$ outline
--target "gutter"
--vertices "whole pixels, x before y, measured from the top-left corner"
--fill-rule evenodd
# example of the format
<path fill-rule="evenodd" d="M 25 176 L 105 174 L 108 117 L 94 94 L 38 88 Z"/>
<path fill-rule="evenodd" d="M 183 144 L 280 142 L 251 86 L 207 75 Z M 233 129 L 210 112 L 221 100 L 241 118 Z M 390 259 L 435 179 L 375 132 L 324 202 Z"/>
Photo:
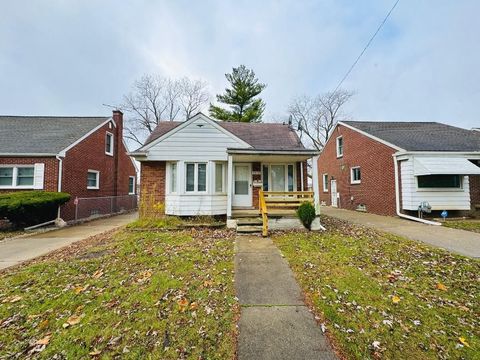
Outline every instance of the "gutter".
<path fill-rule="evenodd" d="M 253 154 L 276 155 L 308 155 L 315 156 L 320 154 L 320 152 L 315 150 L 306 149 L 302 150 L 266 150 L 246 149 L 227 149 L 227 154 Z"/>
<path fill-rule="evenodd" d="M 56 155 L 55 157 L 59 162 L 58 172 L 57 191 L 60 192 L 61 192 L 62 188 L 62 183 L 63 165 L 63 159 L 60 155 Z M 61 208 L 62 207 L 58 206 L 57 217 L 57 219 L 59 219 L 61 215 Z"/>
<path fill-rule="evenodd" d="M 398 161 L 397 156 L 400 154 L 396 153 L 398 154 L 393 154 L 394 167 L 395 181 L 395 193 L 396 209 L 396 213 L 399 217 L 410 220 L 420 222 L 425 224 L 432 225 L 441 226 L 442 224 L 438 222 L 422 219 L 412 216 L 401 213 L 400 202 L 400 197 L 399 186 Z"/>

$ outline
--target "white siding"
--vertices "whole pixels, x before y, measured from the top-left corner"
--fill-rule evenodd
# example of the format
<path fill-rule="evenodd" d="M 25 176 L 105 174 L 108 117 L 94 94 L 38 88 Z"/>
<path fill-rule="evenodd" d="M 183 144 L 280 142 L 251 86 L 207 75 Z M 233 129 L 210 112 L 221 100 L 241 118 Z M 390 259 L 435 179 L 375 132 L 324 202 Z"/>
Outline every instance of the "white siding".
<path fill-rule="evenodd" d="M 197 161 L 220 160 L 227 161 L 227 148 L 246 148 L 244 144 L 215 127 L 210 123 L 203 119 L 199 118 L 180 130 L 151 147 L 148 151 L 148 161 L 163 160 L 176 160 Z"/>
<path fill-rule="evenodd" d="M 227 196 L 223 194 L 219 195 L 208 194 L 204 195 L 196 195 L 182 194 L 184 195 L 167 194 L 165 201 L 165 212 L 169 215 L 185 216 L 206 215 L 225 215 L 227 212 Z"/>
<path fill-rule="evenodd" d="M 427 201 L 432 206 L 432 210 L 470 210 L 470 198 L 468 176 L 463 176 L 463 185 L 461 189 L 445 189 L 431 190 L 417 189 L 417 180 L 414 175 L 414 158 L 412 157 L 400 162 L 401 178 L 402 208 L 406 210 L 417 210 L 422 201 Z"/>

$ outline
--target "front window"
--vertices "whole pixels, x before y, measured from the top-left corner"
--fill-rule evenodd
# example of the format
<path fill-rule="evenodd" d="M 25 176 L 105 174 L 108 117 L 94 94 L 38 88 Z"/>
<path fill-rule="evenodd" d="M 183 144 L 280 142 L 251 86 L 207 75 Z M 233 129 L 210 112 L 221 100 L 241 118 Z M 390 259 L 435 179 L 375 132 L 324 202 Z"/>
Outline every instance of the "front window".
<path fill-rule="evenodd" d="M 186 163 L 186 192 L 206 192 L 206 173 L 207 163 Z"/>
<path fill-rule="evenodd" d="M 453 188 L 460 189 L 462 186 L 462 177 L 459 175 L 426 175 L 422 176 L 417 177 L 418 184 L 418 188 Z"/>
<path fill-rule="evenodd" d="M 129 194 L 135 194 L 135 178 L 134 176 L 130 176 L 129 179 Z"/>
<path fill-rule="evenodd" d="M 107 132 L 106 135 L 105 149 L 105 153 L 108 155 L 113 155 L 113 134 Z"/>
<path fill-rule="evenodd" d="M 336 138 L 336 153 L 337 157 L 342 157 L 343 155 L 343 137 L 341 136 Z"/>
<path fill-rule="evenodd" d="M 88 170 L 87 177 L 87 189 L 99 189 L 99 172 L 95 170 Z"/>
<path fill-rule="evenodd" d="M 171 163 L 170 166 L 170 192 L 172 193 L 176 193 L 177 189 L 176 190 L 177 178 L 177 163 Z"/>
<path fill-rule="evenodd" d="M 296 181 L 294 164 L 264 164 L 262 167 L 262 176 L 263 190 L 266 191 L 279 191 L 277 192 L 294 191 L 295 189 L 295 181 Z"/>
<path fill-rule="evenodd" d="M 215 166 L 215 192 L 218 193 L 223 193 L 224 191 L 224 164 L 220 163 L 216 163 Z"/>
<path fill-rule="evenodd" d="M 0 187 L 7 188 L 16 188 L 14 187 L 23 188 L 34 188 L 34 166 L 12 166 L 10 167 L 0 167 Z"/>
<path fill-rule="evenodd" d="M 328 192 L 328 174 L 323 174 L 323 190 L 324 192 Z"/>
<path fill-rule="evenodd" d="M 361 172 L 360 167 L 352 167 L 351 170 L 351 183 L 353 184 L 357 184 L 361 183 Z"/>

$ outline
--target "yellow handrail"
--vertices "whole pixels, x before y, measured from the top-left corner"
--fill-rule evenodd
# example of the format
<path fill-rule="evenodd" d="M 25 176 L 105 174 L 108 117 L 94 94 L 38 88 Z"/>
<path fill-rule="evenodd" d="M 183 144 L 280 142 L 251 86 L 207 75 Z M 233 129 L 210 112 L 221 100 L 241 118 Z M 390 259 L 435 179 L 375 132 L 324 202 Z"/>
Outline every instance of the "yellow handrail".
<path fill-rule="evenodd" d="M 262 234 L 264 237 L 268 236 L 268 212 L 267 208 L 263 189 L 259 189 L 259 209 L 262 216 L 262 224 L 263 222 L 262 229 Z"/>

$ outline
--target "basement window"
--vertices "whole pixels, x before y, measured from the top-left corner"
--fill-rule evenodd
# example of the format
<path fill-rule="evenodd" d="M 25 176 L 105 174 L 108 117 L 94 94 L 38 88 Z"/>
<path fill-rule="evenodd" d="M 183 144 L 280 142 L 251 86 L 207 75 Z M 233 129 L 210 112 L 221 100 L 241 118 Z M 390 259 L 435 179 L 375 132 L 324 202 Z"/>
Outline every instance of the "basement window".
<path fill-rule="evenodd" d="M 458 189 L 462 188 L 462 180 L 460 175 L 424 175 L 417 177 L 418 188 L 449 188 Z"/>

